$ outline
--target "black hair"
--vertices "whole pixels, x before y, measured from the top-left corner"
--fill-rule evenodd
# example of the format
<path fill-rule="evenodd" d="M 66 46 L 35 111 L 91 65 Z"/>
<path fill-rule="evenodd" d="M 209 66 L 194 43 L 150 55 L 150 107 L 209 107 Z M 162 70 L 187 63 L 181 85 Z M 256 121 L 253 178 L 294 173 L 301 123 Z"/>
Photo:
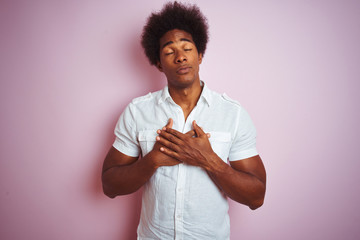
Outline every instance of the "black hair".
<path fill-rule="evenodd" d="M 200 53 L 204 56 L 208 39 L 208 27 L 207 20 L 196 5 L 187 5 L 179 3 L 177 1 L 166 3 L 161 11 L 156 13 L 152 13 L 148 19 L 146 24 L 143 29 L 141 43 L 145 53 L 150 62 L 151 65 L 156 65 L 159 60 L 160 62 L 160 38 L 169 31 L 175 29 L 183 30 L 191 35 L 198 51 Z"/>

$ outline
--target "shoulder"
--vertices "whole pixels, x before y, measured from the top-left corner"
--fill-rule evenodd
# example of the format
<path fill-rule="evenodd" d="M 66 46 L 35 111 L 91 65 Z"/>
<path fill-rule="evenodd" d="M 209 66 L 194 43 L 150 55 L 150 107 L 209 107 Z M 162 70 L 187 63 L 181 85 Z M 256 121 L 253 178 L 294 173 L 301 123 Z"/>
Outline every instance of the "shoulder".
<path fill-rule="evenodd" d="M 236 100 L 230 97 L 225 93 L 220 94 L 220 93 L 213 91 L 211 91 L 212 98 L 214 103 L 219 106 L 219 107 L 229 109 L 236 110 L 238 111 L 242 109 L 242 105 Z"/>
<path fill-rule="evenodd" d="M 161 90 L 159 91 L 153 92 L 149 92 L 148 94 L 138 97 L 134 98 L 131 102 L 132 105 L 139 106 L 144 105 L 151 104 L 156 101 L 159 97 L 160 93 L 161 95 Z"/>
<path fill-rule="evenodd" d="M 150 91 L 149 93 L 143 96 L 138 97 L 134 98 L 131 102 L 132 104 L 136 105 L 140 104 L 144 102 L 151 101 L 153 98 L 152 94 Z"/>
<path fill-rule="evenodd" d="M 225 93 L 221 94 L 221 97 L 223 101 L 227 103 L 235 106 L 236 107 L 242 108 L 240 107 L 242 107 L 240 103 L 238 101 L 231 98 Z"/>
<path fill-rule="evenodd" d="M 154 105 L 158 95 L 159 95 L 158 92 L 149 92 L 148 94 L 138 97 L 132 99 L 130 103 L 127 104 L 127 105 L 121 114 L 120 118 L 124 120 L 125 121 L 131 121 L 131 124 L 134 124 L 136 122 L 134 121 L 139 115 L 139 113 L 146 112 L 146 110 L 151 109 L 152 109 Z"/>

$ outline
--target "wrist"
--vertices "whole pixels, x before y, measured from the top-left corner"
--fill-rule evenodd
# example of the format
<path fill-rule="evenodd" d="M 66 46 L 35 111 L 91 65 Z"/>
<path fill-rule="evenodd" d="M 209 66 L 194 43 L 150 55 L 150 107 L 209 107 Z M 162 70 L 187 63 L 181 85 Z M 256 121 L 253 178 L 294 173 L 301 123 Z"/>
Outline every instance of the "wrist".
<path fill-rule="evenodd" d="M 228 163 L 227 165 L 214 151 L 208 158 L 208 163 L 209 163 L 206 170 L 211 173 L 214 174 L 222 173 L 226 172 L 226 168 L 228 167 Z"/>
<path fill-rule="evenodd" d="M 159 165 L 156 160 L 157 158 L 154 156 L 156 155 L 153 150 L 148 153 L 148 154 L 143 157 L 143 161 L 148 165 L 148 167 L 154 170 L 156 170 L 159 166 Z"/>

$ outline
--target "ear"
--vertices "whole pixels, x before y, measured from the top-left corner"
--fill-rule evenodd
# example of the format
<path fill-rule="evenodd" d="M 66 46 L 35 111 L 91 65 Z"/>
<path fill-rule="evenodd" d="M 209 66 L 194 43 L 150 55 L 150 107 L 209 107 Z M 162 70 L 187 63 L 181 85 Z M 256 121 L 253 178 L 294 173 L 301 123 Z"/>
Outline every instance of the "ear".
<path fill-rule="evenodd" d="M 160 61 L 159 60 L 156 64 L 156 66 L 160 72 L 164 72 L 163 71 Z"/>
<path fill-rule="evenodd" d="M 199 60 L 199 64 L 201 64 L 202 63 L 202 59 L 203 55 L 202 53 L 199 53 L 199 58 L 198 56 Z"/>

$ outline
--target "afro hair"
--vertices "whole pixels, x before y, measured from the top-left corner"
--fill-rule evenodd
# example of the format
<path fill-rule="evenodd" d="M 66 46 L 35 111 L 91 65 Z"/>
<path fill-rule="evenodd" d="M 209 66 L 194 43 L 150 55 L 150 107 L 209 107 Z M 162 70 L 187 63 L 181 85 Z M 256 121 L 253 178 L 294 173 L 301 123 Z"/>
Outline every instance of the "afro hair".
<path fill-rule="evenodd" d="M 181 4 L 175 1 L 174 4 L 170 2 L 164 5 L 163 9 L 157 13 L 152 13 L 148 19 L 146 24 L 143 29 L 141 43 L 144 50 L 145 54 L 149 60 L 151 65 L 156 65 L 160 59 L 159 55 L 160 49 L 160 38 L 169 31 L 175 29 L 183 30 L 191 35 L 198 51 L 200 53 L 204 56 L 208 39 L 208 27 L 207 20 L 196 5 L 187 5 Z"/>

